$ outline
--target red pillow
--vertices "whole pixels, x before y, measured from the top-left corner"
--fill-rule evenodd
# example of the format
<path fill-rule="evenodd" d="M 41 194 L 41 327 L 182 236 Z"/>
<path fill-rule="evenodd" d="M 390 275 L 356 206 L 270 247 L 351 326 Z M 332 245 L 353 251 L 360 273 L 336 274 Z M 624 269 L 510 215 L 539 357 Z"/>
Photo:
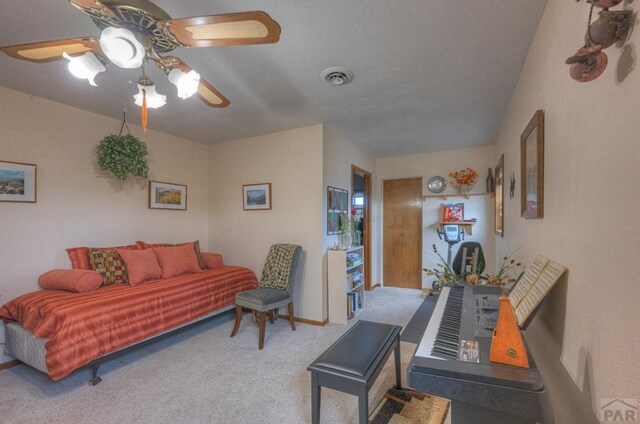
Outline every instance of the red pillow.
<path fill-rule="evenodd" d="M 137 245 L 119 246 L 120 247 L 101 248 L 96 248 L 82 247 L 72 248 L 66 249 L 72 265 L 72 269 L 92 270 L 90 263 L 88 251 L 89 249 L 102 250 L 133 249 L 134 250 L 142 248 Z"/>
<path fill-rule="evenodd" d="M 162 278 L 162 271 L 154 252 L 152 249 L 142 250 L 118 249 L 117 251 L 124 262 L 127 270 L 128 280 L 131 285 L 136 285 L 149 280 Z"/>
<path fill-rule="evenodd" d="M 196 273 L 202 271 L 199 265 L 197 256 L 194 250 L 193 244 L 185 244 L 185 245 L 173 247 L 156 247 L 152 248 L 155 253 L 162 270 L 162 278 L 166 278 L 189 273 Z"/>
<path fill-rule="evenodd" d="M 103 279 L 102 275 L 96 271 L 75 269 L 71 270 L 61 269 L 56 269 L 41 275 L 38 280 L 38 284 L 44 289 L 49 290 L 63 290 L 78 293 L 92 291 L 98 288 L 102 285 Z"/>
<path fill-rule="evenodd" d="M 163 243 L 156 243 L 152 244 L 141 241 L 137 241 L 136 244 L 139 249 L 146 249 L 158 247 L 168 247 L 181 246 L 187 244 L 192 245 L 196 254 L 198 258 L 198 262 L 201 269 L 207 269 L 202 258 L 201 253 L 200 247 L 199 240 L 198 240 L 194 242 L 179 243 L 175 244 Z"/>
<path fill-rule="evenodd" d="M 211 269 L 217 268 L 223 266 L 223 257 L 219 254 L 203 252 L 202 254 L 201 252 L 202 259 L 206 268 Z"/>

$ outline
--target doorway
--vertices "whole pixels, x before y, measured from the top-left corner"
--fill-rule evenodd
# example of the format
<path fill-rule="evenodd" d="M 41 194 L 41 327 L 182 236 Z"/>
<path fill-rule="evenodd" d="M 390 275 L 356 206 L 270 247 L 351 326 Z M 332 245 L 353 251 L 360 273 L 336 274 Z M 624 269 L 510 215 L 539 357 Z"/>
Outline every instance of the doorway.
<path fill-rule="evenodd" d="M 356 217 L 358 224 L 356 230 L 356 238 L 360 239 L 355 241 L 361 243 L 364 247 L 364 268 L 365 290 L 371 290 L 372 286 L 371 275 L 371 227 L 372 174 L 365 170 L 354 165 L 351 166 L 352 175 L 352 207 L 356 212 Z"/>
<path fill-rule="evenodd" d="M 422 289 L 422 177 L 405 179 L 383 180 L 383 266 L 384 286 Z"/>

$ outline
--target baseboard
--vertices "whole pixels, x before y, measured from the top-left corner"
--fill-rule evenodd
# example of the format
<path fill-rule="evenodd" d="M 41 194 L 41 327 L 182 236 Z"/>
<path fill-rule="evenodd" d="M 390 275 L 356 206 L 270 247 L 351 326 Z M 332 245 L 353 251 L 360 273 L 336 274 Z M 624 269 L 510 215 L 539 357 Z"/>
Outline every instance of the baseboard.
<path fill-rule="evenodd" d="M 8 369 L 21 364 L 22 362 L 16 359 L 0 364 L 0 371 L 3 370 Z"/>
<path fill-rule="evenodd" d="M 316 326 L 322 326 L 327 325 L 329 321 L 328 318 L 323 321 L 310 320 L 308 319 L 296 317 L 294 315 L 294 321 L 306 324 L 308 324 Z M 278 317 L 284 319 L 289 319 L 289 315 L 278 314 Z"/>
<path fill-rule="evenodd" d="M 375 284 L 372 286 L 371 286 L 370 290 L 375 290 L 373 289 L 378 288 L 382 286 L 378 283 L 376 284 Z"/>

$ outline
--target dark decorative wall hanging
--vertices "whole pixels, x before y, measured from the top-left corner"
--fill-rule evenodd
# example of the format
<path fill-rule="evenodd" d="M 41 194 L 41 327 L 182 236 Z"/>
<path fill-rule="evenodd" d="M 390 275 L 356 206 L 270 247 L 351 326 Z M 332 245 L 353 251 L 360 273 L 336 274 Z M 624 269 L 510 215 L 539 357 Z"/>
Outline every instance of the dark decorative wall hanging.
<path fill-rule="evenodd" d="M 572 56 L 566 60 L 566 64 L 570 65 L 570 77 L 579 82 L 587 82 L 595 80 L 604 72 L 608 64 L 608 56 L 602 51 L 617 42 L 623 43 L 626 41 L 633 23 L 633 12 L 629 10 L 612 11 L 608 9 L 616 6 L 623 0 L 586 0 L 591 6 L 585 38 L 585 45 Z M 600 8 L 599 17 L 596 21 L 592 23 L 594 8 Z"/>

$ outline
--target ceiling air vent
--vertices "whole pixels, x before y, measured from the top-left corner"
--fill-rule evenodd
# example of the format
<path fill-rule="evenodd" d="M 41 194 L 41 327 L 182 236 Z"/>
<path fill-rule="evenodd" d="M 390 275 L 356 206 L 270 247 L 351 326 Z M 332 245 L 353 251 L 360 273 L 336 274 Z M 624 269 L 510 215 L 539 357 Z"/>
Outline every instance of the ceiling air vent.
<path fill-rule="evenodd" d="M 337 86 L 345 85 L 351 82 L 354 78 L 353 72 L 341 67 L 333 67 L 327 69 L 323 71 L 321 75 L 322 79 L 332 85 Z"/>

